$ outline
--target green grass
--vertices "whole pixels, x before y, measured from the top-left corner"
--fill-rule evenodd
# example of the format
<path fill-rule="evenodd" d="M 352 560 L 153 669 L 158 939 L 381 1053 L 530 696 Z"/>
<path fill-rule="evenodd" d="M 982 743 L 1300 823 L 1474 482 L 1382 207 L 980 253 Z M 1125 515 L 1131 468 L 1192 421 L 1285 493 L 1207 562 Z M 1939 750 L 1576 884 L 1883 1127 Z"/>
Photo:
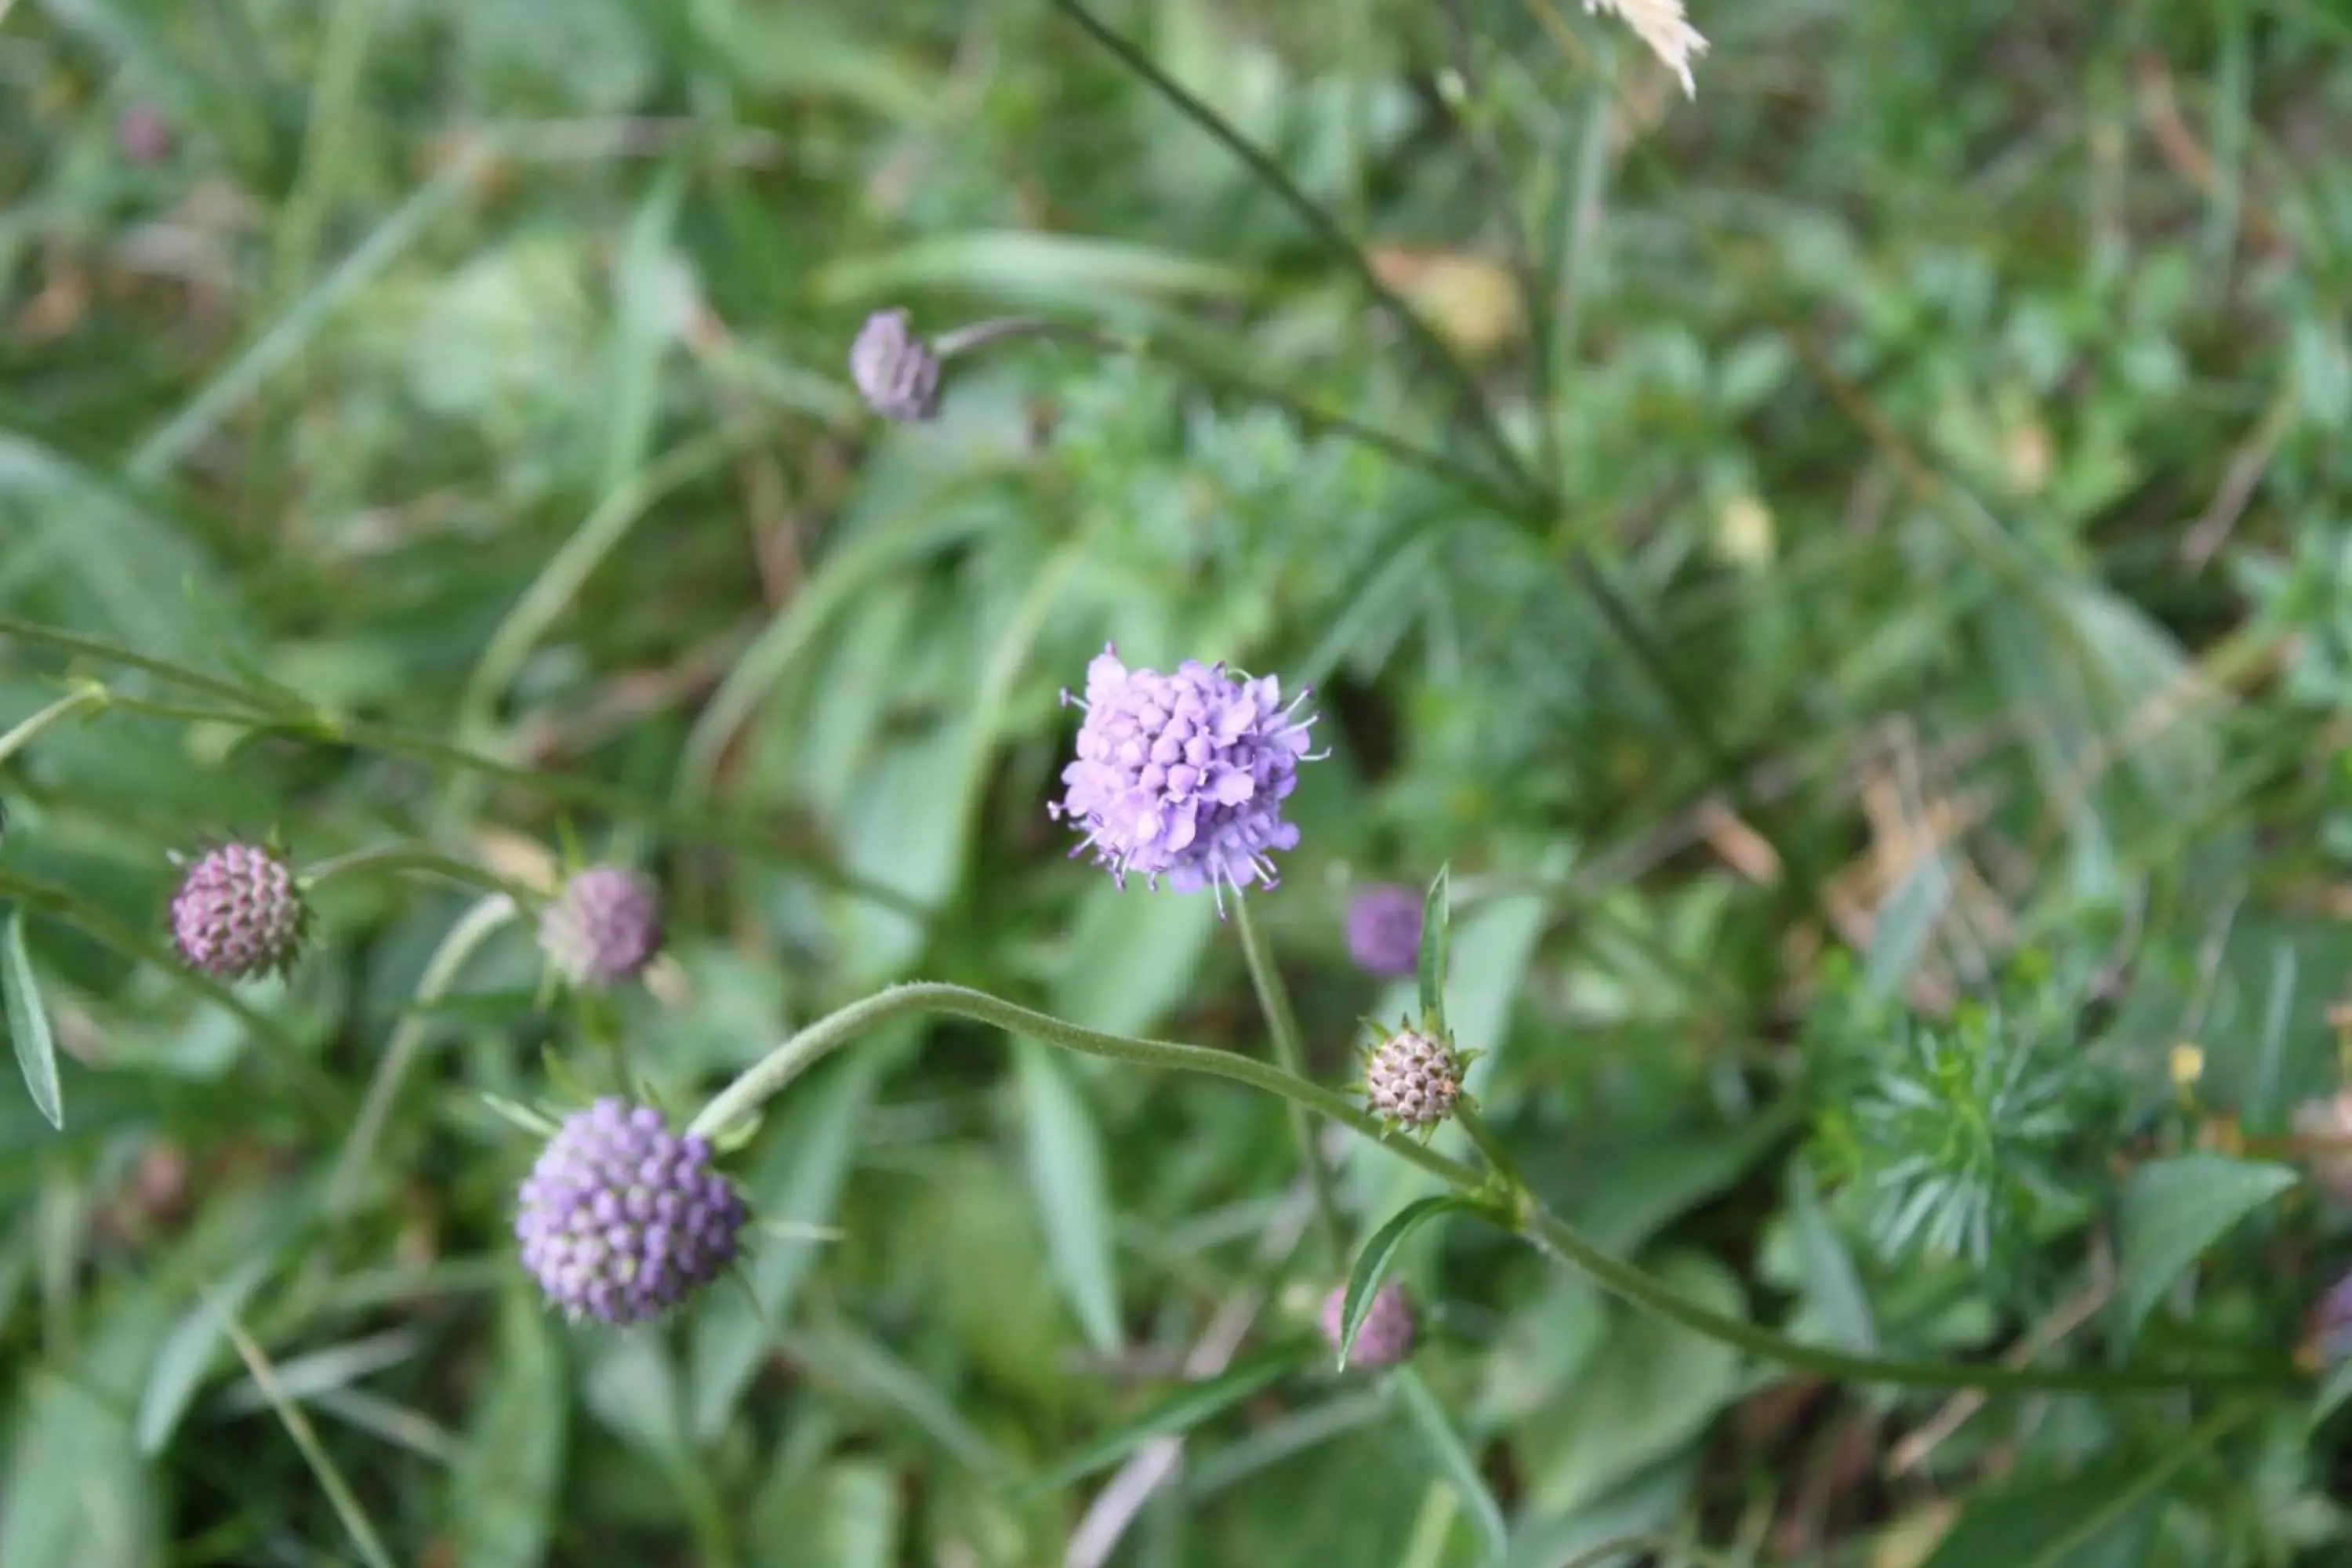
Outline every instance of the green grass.
<path fill-rule="evenodd" d="M 2143 0 L 2101 8 L 1702 2 L 1694 101 L 1618 23 L 1555 0 L 1244 6 L 1227 0 L 22 0 L 0 13 L 0 992 L 32 1092 L 0 1091 L 0 1563 L 10 1568 L 310 1563 L 1086 1564 L 2326 1564 L 2346 1552 L 2344 1426 L 2310 1313 L 2352 1258 L 2341 1154 L 2311 1104 L 2343 1085 L 2352 731 L 2352 165 L 2337 142 L 2352 32 L 2334 0 Z M 1111 640 L 1136 665 L 1202 658 L 1313 686 L 1324 759 L 1303 767 L 1282 886 L 1223 924 L 1208 899 L 1114 888 L 1049 817 L 1087 659 Z M 509 1239 L 537 1117 L 624 1086 L 686 1120 L 794 1036 L 794 1081 L 724 1142 L 758 1218 L 740 1272 L 655 1330 L 576 1329 L 541 1305 Z M 1384 1151 L 1352 1110 L 1363 1018 L 1417 1012 L 1419 986 L 1359 973 L 1342 935 L 1354 887 L 1451 882 L 1444 1003 L 1484 1120 Z M 299 866 L 358 858 L 317 889 L 316 942 L 289 979 L 223 986 L 171 962 L 172 854 L 277 832 Z M 548 984 L 525 918 L 485 912 L 587 859 L 641 865 L 665 890 L 668 957 L 646 983 L 584 997 Z M 927 334 L 1011 312 L 1055 324 L 953 361 L 939 420 L 899 427 L 864 412 L 845 357 L 867 312 L 903 304 Z M 1370 1241 L 1421 1315 L 1409 1369 L 1333 1371 L 1315 1318 Z M 1301 1137 L 1333 1159 L 1328 1224 L 1301 1168 Z"/>

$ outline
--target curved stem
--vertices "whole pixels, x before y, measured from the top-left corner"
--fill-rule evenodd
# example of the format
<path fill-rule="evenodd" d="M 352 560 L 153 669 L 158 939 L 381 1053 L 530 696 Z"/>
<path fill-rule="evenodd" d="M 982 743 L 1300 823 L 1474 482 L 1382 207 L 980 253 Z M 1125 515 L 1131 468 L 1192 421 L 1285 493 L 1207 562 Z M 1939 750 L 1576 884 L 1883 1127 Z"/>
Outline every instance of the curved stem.
<path fill-rule="evenodd" d="M 423 1044 L 431 1021 L 414 1007 L 402 1017 L 379 1064 L 348 1139 L 331 1176 L 322 1205 L 330 1221 L 348 1213 L 398 1090 Z M 429 960 L 414 997 L 416 1004 L 428 1004 L 441 997 L 481 944 L 517 912 L 513 900 L 499 892 L 477 903 L 451 927 Z"/>
<path fill-rule="evenodd" d="M 896 1016 L 930 1013 L 964 1017 L 1081 1054 L 1161 1069 L 1196 1072 L 1231 1079 L 1289 1100 L 1356 1131 L 1402 1158 L 1466 1191 L 1479 1185 L 1478 1173 L 1404 1136 L 1391 1133 L 1344 1095 L 1238 1054 L 1192 1045 L 1134 1038 L 1091 1030 L 963 985 L 916 981 L 889 987 L 810 1024 L 742 1073 L 698 1113 L 688 1131 L 709 1138 L 744 1120 L 826 1056 L 866 1029 Z"/>
<path fill-rule="evenodd" d="M 1454 1117 L 1489 1167 L 1510 1189 L 1515 1195 L 1527 1194 L 1529 1189 L 1515 1163 L 1466 1096 L 1454 1107 Z"/>
<path fill-rule="evenodd" d="M 1234 921 L 1255 991 L 1272 1039 L 1276 1064 L 1293 1078 L 1307 1079 L 1298 1026 L 1270 949 L 1253 920 L 1248 894 L 1237 891 L 1234 900 Z M 1345 1256 L 1345 1226 L 1339 1213 L 1329 1170 L 1321 1158 L 1305 1106 L 1294 1100 L 1287 1107 L 1293 1134 L 1313 1197 L 1317 1227 L 1328 1262 L 1336 1266 Z"/>
<path fill-rule="evenodd" d="M 541 901 L 538 896 L 474 864 L 412 845 L 397 844 L 352 851 L 317 862 L 299 873 L 303 882 L 314 886 L 339 876 L 359 871 L 411 871 L 436 877 L 489 894 L 507 897 L 520 908 L 528 908 Z"/>
<path fill-rule="evenodd" d="M 1250 1058 L 1195 1046 L 1133 1038 L 1084 1028 L 979 991 L 952 984 L 920 982 L 894 986 L 840 1008 L 788 1038 L 707 1103 L 688 1130 L 709 1139 L 740 1122 L 826 1056 L 874 1025 L 906 1015 L 935 1013 L 964 1017 L 1066 1049 L 1160 1069 L 1199 1072 L 1233 1079 L 1344 1124 L 1468 1195 L 1489 1190 L 1482 1173 L 1383 1129 L 1346 1097 Z M 1643 1269 L 1611 1254 L 1542 1206 L 1496 1145 L 1497 1173 L 1511 1185 L 1517 1234 L 1633 1304 L 1709 1338 L 1793 1369 L 1859 1383 L 1925 1388 L 1975 1388 L 1995 1393 L 2168 1394 L 2200 1387 L 2295 1387 L 2305 1382 L 2285 1368 L 2251 1368 L 2233 1372 L 2078 1368 L 2024 1368 L 1858 1355 L 1798 1341 L 1690 1301 Z"/>
<path fill-rule="evenodd" d="M 42 709 L 0 736 L 0 763 L 4 763 L 50 726 L 85 709 L 103 709 L 110 696 L 103 686 L 92 684 L 77 690 Z"/>

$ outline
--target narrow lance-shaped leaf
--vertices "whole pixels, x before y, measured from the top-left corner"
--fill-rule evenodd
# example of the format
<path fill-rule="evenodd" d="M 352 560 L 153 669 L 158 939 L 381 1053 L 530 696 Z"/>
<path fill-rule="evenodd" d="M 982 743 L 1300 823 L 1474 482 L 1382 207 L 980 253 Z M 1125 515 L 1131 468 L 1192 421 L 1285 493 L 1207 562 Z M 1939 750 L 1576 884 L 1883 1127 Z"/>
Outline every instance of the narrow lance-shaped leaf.
<path fill-rule="evenodd" d="M 1297 1351 L 1282 1351 L 1245 1362 L 1215 1377 L 1182 1385 L 1163 1400 L 1114 1427 L 1038 1475 L 1022 1491 L 1032 1495 L 1058 1489 L 1113 1465 L 1154 1437 L 1187 1433 L 1277 1381 L 1299 1363 Z"/>
<path fill-rule="evenodd" d="M 1419 999 L 1425 1026 L 1442 1031 L 1444 1025 L 1444 992 L 1446 974 L 1450 910 L 1450 864 L 1442 867 L 1428 889 L 1417 966 Z"/>
<path fill-rule="evenodd" d="M 1392 1384 L 1441 1473 L 1458 1494 L 1479 1528 L 1485 1550 L 1484 1561 L 1490 1563 L 1501 1562 L 1507 1549 L 1508 1532 L 1503 1510 L 1482 1478 L 1475 1458 L 1427 1384 L 1410 1368 L 1400 1368 L 1392 1376 Z"/>
<path fill-rule="evenodd" d="M 64 1120 L 54 1040 L 26 948 L 21 906 L 11 904 L 0 918 L 0 1002 L 5 1002 L 5 1017 L 20 1070 L 35 1104 L 53 1127 L 62 1130 Z"/>
<path fill-rule="evenodd" d="M 1476 1207 L 1472 1202 L 1456 1196 L 1442 1195 L 1423 1198 L 1409 1204 L 1393 1215 L 1361 1247 L 1351 1270 L 1343 1301 L 1341 1338 L 1338 1350 L 1338 1364 L 1344 1369 L 1355 1340 L 1370 1312 L 1380 1285 L 1392 1261 L 1412 1232 L 1424 1223 L 1447 1211 L 1466 1211 Z"/>

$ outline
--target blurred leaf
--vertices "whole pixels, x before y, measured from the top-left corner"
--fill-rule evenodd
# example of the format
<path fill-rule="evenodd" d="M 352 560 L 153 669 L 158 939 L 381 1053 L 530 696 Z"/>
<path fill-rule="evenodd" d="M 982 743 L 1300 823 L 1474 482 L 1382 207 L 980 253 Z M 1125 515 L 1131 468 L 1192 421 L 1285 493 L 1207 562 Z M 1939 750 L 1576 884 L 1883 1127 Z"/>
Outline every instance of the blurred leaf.
<path fill-rule="evenodd" d="M 763 1130 L 759 1163 L 746 1184 L 753 1213 L 761 1218 L 819 1226 L 832 1222 L 868 1114 L 883 1078 L 911 1045 L 911 1032 L 900 1027 L 860 1043 L 828 1075 L 797 1086 L 774 1124 Z M 787 1325 L 797 1293 L 820 1253 L 821 1241 L 769 1238 L 757 1243 L 741 1267 L 745 1289 L 729 1286 L 712 1290 L 701 1301 L 688 1333 L 689 1401 L 692 1432 L 706 1442 L 718 1436 L 749 1384 L 765 1349 Z"/>
<path fill-rule="evenodd" d="M 1301 1365 L 1302 1352 L 1297 1350 L 1273 1351 L 1235 1365 L 1216 1376 L 1183 1384 L 1138 1415 L 1112 1426 L 1074 1452 L 1049 1466 L 1023 1487 L 1024 1493 L 1053 1492 L 1112 1466 L 1154 1437 L 1186 1434 L 1280 1379 Z"/>
<path fill-rule="evenodd" d="M 791 1336 L 786 1342 L 790 1353 L 855 1392 L 877 1400 L 908 1419 L 943 1451 L 981 1477 L 995 1485 L 1010 1482 L 1015 1468 L 997 1445 L 966 1420 L 950 1397 L 879 1341 L 844 1323 L 835 1322 L 817 1331 Z"/>
<path fill-rule="evenodd" d="M 10 1568 L 160 1568 L 164 1562 L 163 1520 L 152 1473 L 140 1459 L 128 1419 L 140 1378 L 169 1330 L 172 1303 L 159 1289 L 122 1292 L 104 1313 L 82 1352 L 68 1367 L 35 1367 L 21 1384 L 12 1451 L 5 1472 L 0 1472 L 0 1563 Z"/>
<path fill-rule="evenodd" d="M 1895 994 L 1910 977 L 1953 891 L 1952 880 L 1938 854 L 1923 854 L 1874 912 L 1866 958 L 1867 985 L 1874 994 L 1883 996 Z"/>
<path fill-rule="evenodd" d="M 63 1131 L 64 1121 L 55 1044 L 25 942 L 21 906 L 11 903 L 0 916 L 0 1000 L 19 1068 L 34 1104 L 55 1129 Z"/>
<path fill-rule="evenodd" d="M 276 1247 L 268 1247 L 248 1258 L 215 1289 L 200 1295 L 167 1337 L 148 1378 L 138 1410 L 135 1435 L 142 1455 L 152 1458 L 170 1441 L 202 1380 L 226 1344 L 226 1327 L 276 1266 Z"/>
<path fill-rule="evenodd" d="M 1472 911 L 1447 938 L 1451 972 L 1446 982 L 1446 1018 L 1458 1044 L 1497 1056 L 1505 1044 L 1511 1011 L 1544 925 L 1548 907 L 1542 895 L 1530 893 L 1498 898 Z M 1491 1059 L 1484 1068 L 1493 1071 Z"/>
<path fill-rule="evenodd" d="M 1199 898 L 1120 889 L 1104 877 L 1090 878 L 1081 896 L 1077 913 L 1055 964 L 1052 1012 L 1068 1021 L 1108 1033 L 1131 1035 L 1146 1033 L 1164 1020 L 1198 984 L 1200 960 L 1217 927 L 1213 903 Z"/>
<path fill-rule="evenodd" d="M 2118 1274 L 2116 1301 L 2120 1338 L 2127 1344 L 2158 1301 L 2213 1243 L 2252 1211 L 2300 1180 L 2296 1172 L 2286 1166 L 2233 1159 L 2218 1153 L 2196 1152 L 2147 1163 L 2134 1171 L 2124 1187 L 2118 1222 Z"/>
<path fill-rule="evenodd" d="M 1338 1364 L 1342 1368 L 1389 1268 L 1410 1235 L 1423 1224 L 1446 1212 L 1475 1210 L 1475 1203 L 1458 1196 L 1431 1196 L 1410 1203 L 1386 1221 L 1360 1248 L 1349 1273 L 1343 1301 L 1341 1342 L 1337 1352 Z"/>
<path fill-rule="evenodd" d="M 1408 1415 L 1428 1447 L 1440 1471 L 1470 1510 L 1486 1542 L 1486 1563 L 1499 1563 L 1508 1545 L 1508 1533 L 1502 1510 L 1485 1482 L 1475 1459 L 1437 1400 L 1419 1375 L 1410 1366 L 1399 1369 L 1390 1375 Z"/>
<path fill-rule="evenodd" d="M 823 1563 L 828 1568 L 893 1568 L 903 1560 L 901 1543 L 905 1524 L 900 1478 L 890 1466 L 864 1459 L 842 1459 L 800 1483 L 773 1513 L 763 1513 L 749 1542 L 752 1561 L 760 1568 L 802 1568 L 803 1564 Z"/>
<path fill-rule="evenodd" d="M 2313 1401 L 2307 1419 L 2307 1426 L 2315 1430 L 2324 1423 L 2352 1396 L 2352 1358 L 2338 1359 L 2327 1371 Z"/>
<path fill-rule="evenodd" d="M 1444 1033 L 1444 991 L 1447 974 L 1447 946 L 1450 924 L 1450 864 L 1442 866 L 1426 893 L 1421 940 L 1416 962 L 1416 981 L 1421 1011 L 1426 1026 Z"/>
<path fill-rule="evenodd" d="M 1250 276 L 1242 269 L 1136 244 L 1022 231 L 994 231 L 927 239 L 875 256 L 837 259 L 819 268 L 810 281 L 814 296 L 827 304 L 877 302 L 917 289 L 945 289 L 1066 309 L 1070 300 L 1122 296 L 1235 296 L 1249 289 Z"/>
<path fill-rule="evenodd" d="M 2149 1560 L 2149 1549 L 2161 1499 L 2150 1478 L 2162 1479 L 2162 1472 L 2144 1465 L 2110 1464 L 2056 1480 L 2038 1479 L 1980 1492 L 1968 1505 L 1922 1568 L 2142 1568 Z"/>
<path fill-rule="evenodd" d="M 1870 1302 L 1850 1253 L 1829 1219 L 1810 1163 L 1801 1157 L 1790 1162 L 1789 1178 L 1790 1213 L 1802 1265 L 1806 1298 L 1830 1330 L 1830 1342 L 1861 1354 L 1875 1354 L 1879 1340 Z"/>
<path fill-rule="evenodd" d="M 1719 1410 L 1741 1393 L 1740 1352 L 1676 1325 L 1639 1313 L 1623 1312 L 1557 1418 L 1530 1424 L 1518 1437 L 1528 1510 L 1541 1515 L 1566 1515 L 1698 1438 Z M 1684 1297 L 1720 1312 L 1743 1316 L 1742 1292 L 1737 1279 L 1720 1265 L 1696 1255 L 1676 1254 L 1655 1270 Z"/>
<path fill-rule="evenodd" d="M 1031 1184 L 1055 1271 L 1093 1349 L 1106 1356 L 1118 1355 L 1125 1345 L 1113 1249 L 1114 1214 L 1098 1131 L 1092 1114 L 1057 1051 L 1024 1037 L 1014 1041 L 1016 1075 L 1022 1099 Z"/>
<path fill-rule="evenodd" d="M 571 1391 L 562 1338 L 543 1308 L 524 1290 L 510 1289 L 502 1294 L 498 1312 L 497 1353 L 490 1364 L 488 1385 L 478 1395 L 461 1453 L 451 1468 L 447 1503 L 455 1568 L 527 1568 L 544 1560 L 557 1519 L 571 1413 Z"/>

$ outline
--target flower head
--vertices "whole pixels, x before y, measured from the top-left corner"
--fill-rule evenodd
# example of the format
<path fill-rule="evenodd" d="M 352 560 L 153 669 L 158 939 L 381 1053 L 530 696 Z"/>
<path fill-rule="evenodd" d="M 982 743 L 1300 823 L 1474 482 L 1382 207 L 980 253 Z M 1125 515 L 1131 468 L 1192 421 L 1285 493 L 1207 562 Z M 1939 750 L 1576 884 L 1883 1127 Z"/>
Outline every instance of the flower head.
<path fill-rule="evenodd" d="M 1371 1050 L 1365 1063 L 1364 1082 L 1368 1102 L 1374 1112 L 1409 1128 L 1431 1129 L 1452 1115 L 1461 1097 L 1468 1058 L 1440 1036 L 1402 1027 Z"/>
<path fill-rule="evenodd" d="M 177 951 L 192 967 L 220 979 L 241 979 L 290 969 L 309 927 L 308 904 L 288 865 L 268 850 L 236 842 L 209 851 L 188 867 L 170 903 L 171 930 Z"/>
<path fill-rule="evenodd" d="M 649 880 L 631 871 L 600 866 L 574 874 L 541 914 L 539 942 L 552 966 L 574 984 L 606 984 L 635 978 L 650 963 L 661 946 L 662 931 L 658 892 Z"/>
<path fill-rule="evenodd" d="M 1415 1328 L 1413 1313 L 1402 1286 L 1392 1281 L 1378 1288 L 1349 1354 L 1349 1364 L 1373 1369 L 1391 1366 L 1404 1360 L 1412 1349 Z M 1323 1334 L 1336 1352 L 1340 1347 L 1343 1334 L 1346 1286 L 1335 1287 L 1325 1298 L 1319 1313 Z"/>
<path fill-rule="evenodd" d="M 621 1326 L 656 1317 L 709 1282 L 732 1260 L 749 1211 L 730 1181 L 709 1167 L 710 1149 L 703 1138 L 674 1134 L 659 1110 L 607 1098 L 571 1116 L 546 1146 L 521 1186 L 516 1228 L 523 1262 L 549 1297 L 575 1320 L 586 1316 Z"/>
<path fill-rule="evenodd" d="M 1351 899 L 1345 921 L 1348 948 L 1356 963 L 1369 973 L 1385 978 L 1412 974 L 1417 963 L 1424 916 L 1424 899 L 1412 889 L 1395 884 L 1375 884 L 1362 889 Z"/>
<path fill-rule="evenodd" d="M 1304 690 L 1284 704 L 1276 678 L 1238 678 L 1224 668 L 1186 660 L 1171 674 L 1127 668 L 1108 646 L 1088 666 L 1085 698 L 1076 700 L 1087 712 L 1076 740 L 1076 759 L 1063 771 L 1066 796 L 1048 809 L 1087 835 L 1076 853 L 1089 849 L 1123 886 L 1129 874 L 1140 874 L 1155 887 L 1163 876 L 1176 891 L 1239 889 L 1277 880 L 1270 852 L 1296 847 L 1299 830 L 1283 819 L 1281 804 L 1295 788 L 1297 764 L 1309 759 L 1307 730 L 1314 717 L 1296 717 Z"/>
<path fill-rule="evenodd" d="M 902 309 L 872 313 L 854 341 L 848 361 L 854 384 L 869 406 L 882 417 L 901 423 L 929 420 L 937 413 L 941 370 L 940 359 L 930 345 L 912 331 L 910 314 Z"/>

